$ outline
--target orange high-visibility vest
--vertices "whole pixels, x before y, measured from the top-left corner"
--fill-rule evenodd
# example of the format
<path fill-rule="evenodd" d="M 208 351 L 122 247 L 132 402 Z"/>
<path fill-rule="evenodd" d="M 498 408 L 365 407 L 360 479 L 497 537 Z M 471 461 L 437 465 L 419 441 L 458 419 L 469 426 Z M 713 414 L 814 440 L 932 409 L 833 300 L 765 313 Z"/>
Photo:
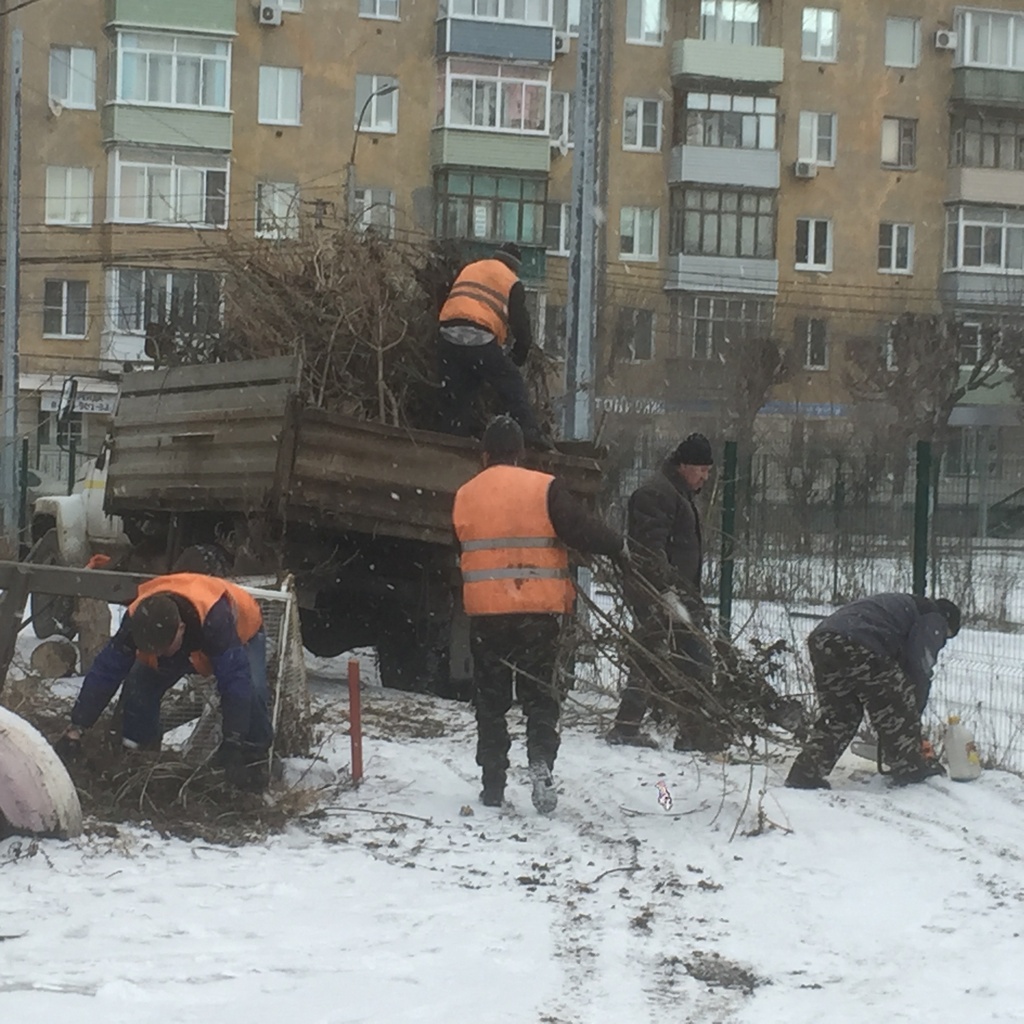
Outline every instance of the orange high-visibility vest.
<path fill-rule="evenodd" d="M 178 573 L 158 577 L 139 585 L 136 599 L 127 607 L 130 616 L 141 601 L 156 594 L 174 594 L 185 598 L 196 608 L 200 623 L 204 622 L 214 604 L 224 596 L 228 597 L 235 615 L 239 639 L 243 645 L 253 638 L 263 625 L 261 609 L 255 599 L 240 587 L 223 579 L 194 573 Z M 213 667 L 206 655 L 198 650 L 189 655 L 193 665 L 200 674 L 208 676 L 213 674 Z M 154 667 L 157 661 L 156 655 L 139 653 L 139 659 Z"/>
<path fill-rule="evenodd" d="M 553 476 L 510 465 L 494 465 L 485 469 L 457 491 L 453 511 L 453 525 L 461 546 L 460 563 L 463 581 L 463 602 L 466 613 L 472 616 L 537 613 L 564 614 L 572 611 L 575 593 L 569 572 L 567 549 L 558 539 L 548 514 L 547 499 Z"/>
<path fill-rule="evenodd" d="M 440 324 L 456 320 L 467 320 L 491 332 L 503 346 L 508 338 L 509 296 L 512 288 L 519 279 L 515 272 L 500 260 L 491 258 L 475 261 L 467 265 L 459 274 L 440 312 Z"/>

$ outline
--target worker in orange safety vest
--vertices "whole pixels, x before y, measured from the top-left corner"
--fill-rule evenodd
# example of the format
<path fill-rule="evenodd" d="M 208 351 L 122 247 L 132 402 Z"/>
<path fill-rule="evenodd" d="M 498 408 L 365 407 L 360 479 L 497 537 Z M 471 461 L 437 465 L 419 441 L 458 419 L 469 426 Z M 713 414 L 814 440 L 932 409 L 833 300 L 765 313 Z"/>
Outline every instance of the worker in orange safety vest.
<path fill-rule="evenodd" d="M 524 286 L 519 278 L 522 254 L 515 243 L 504 243 L 492 257 L 471 262 L 460 271 L 440 311 L 438 349 L 441 390 L 441 430 L 467 437 L 475 433 L 473 403 L 483 384 L 489 385 L 497 394 L 506 411 L 519 423 L 530 447 L 549 448 L 553 446 L 540 427 L 519 368 L 524 365 L 533 342 Z"/>
<path fill-rule="evenodd" d="M 460 546 L 463 604 L 471 622 L 474 699 L 478 734 L 476 760 L 482 771 L 481 801 L 487 806 L 502 806 L 511 746 L 506 720 L 515 688 L 526 718 L 528 759 L 533 803 L 540 813 L 551 813 L 558 800 L 552 773 L 559 745 L 560 695 L 554 679 L 557 647 L 563 617 L 573 612 L 575 595 L 567 548 L 618 559 L 625 557 L 623 537 L 590 514 L 559 478 L 518 466 L 524 454 L 523 432 L 512 418 L 502 415 L 491 422 L 483 436 L 483 470 L 457 491 L 452 520 Z"/>

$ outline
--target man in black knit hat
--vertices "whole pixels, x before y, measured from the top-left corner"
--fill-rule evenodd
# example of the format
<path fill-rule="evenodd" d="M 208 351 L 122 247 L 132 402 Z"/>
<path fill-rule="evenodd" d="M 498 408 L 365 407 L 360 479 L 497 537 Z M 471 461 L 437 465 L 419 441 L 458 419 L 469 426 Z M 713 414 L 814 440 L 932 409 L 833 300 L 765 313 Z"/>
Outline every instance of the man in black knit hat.
<path fill-rule="evenodd" d="M 932 599 L 901 593 L 885 593 L 859 599 L 836 610 L 813 630 L 807 640 L 820 712 L 805 746 L 791 768 L 785 784 L 791 788 L 829 789 L 826 777 L 847 745 L 853 740 L 865 711 L 877 732 L 881 749 L 890 765 L 892 780 L 897 785 L 920 782 L 934 775 L 946 774 L 941 765 L 922 748 L 921 718 L 930 690 L 932 673 L 940 650 L 960 629 L 961 610 L 948 599 Z"/>
<path fill-rule="evenodd" d="M 634 618 L 629 677 L 613 727 L 606 737 L 608 743 L 641 746 L 657 745 L 639 729 L 654 687 L 677 722 L 676 749 L 718 750 L 723 746 L 721 729 L 699 697 L 712 683 L 712 648 L 707 634 L 708 615 L 701 593 L 703 559 L 701 521 L 695 498 L 707 481 L 714 461 L 710 441 L 701 433 L 691 433 L 663 463 L 658 473 L 632 493 L 628 505 L 628 545 L 637 572 L 626 592 Z M 662 666 L 667 658 L 674 670 L 667 674 Z"/>

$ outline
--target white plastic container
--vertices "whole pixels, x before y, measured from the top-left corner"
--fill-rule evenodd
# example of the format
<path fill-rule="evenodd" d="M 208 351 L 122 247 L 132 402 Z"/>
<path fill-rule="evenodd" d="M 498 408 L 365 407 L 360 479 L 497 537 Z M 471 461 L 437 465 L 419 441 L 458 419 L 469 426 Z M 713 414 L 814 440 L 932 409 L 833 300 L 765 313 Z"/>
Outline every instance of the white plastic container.
<path fill-rule="evenodd" d="M 944 751 L 948 767 L 948 777 L 955 781 L 970 781 L 976 779 L 981 773 L 980 757 L 975 744 L 973 735 L 967 727 L 961 724 L 959 716 L 950 714 L 944 737 Z"/>

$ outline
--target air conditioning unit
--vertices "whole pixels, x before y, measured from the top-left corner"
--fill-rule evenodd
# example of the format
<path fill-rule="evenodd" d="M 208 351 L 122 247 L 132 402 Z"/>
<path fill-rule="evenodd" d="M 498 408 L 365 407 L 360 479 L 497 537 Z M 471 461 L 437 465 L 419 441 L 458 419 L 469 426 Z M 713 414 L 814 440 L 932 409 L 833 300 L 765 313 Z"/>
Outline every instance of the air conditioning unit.
<path fill-rule="evenodd" d="M 260 25 L 270 27 L 282 25 L 282 8 L 279 2 L 275 0 L 265 0 L 260 5 L 258 9 L 258 21 Z"/>
<path fill-rule="evenodd" d="M 571 43 L 571 36 L 566 32 L 556 32 L 554 35 L 554 52 L 557 54 L 565 54 L 570 51 Z"/>
<path fill-rule="evenodd" d="M 941 29 L 935 32 L 934 41 L 936 50 L 955 51 L 958 46 L 958 36 L 956 31 Z"/>
<path fill-rule="evenodd" d="M 794 173 L 795 177 L 803 179 L 812 179 L 816 177 L 818 172 L 817 164 L 812 161 L 802 160 L 797 160 L 794 165 Z"/>

